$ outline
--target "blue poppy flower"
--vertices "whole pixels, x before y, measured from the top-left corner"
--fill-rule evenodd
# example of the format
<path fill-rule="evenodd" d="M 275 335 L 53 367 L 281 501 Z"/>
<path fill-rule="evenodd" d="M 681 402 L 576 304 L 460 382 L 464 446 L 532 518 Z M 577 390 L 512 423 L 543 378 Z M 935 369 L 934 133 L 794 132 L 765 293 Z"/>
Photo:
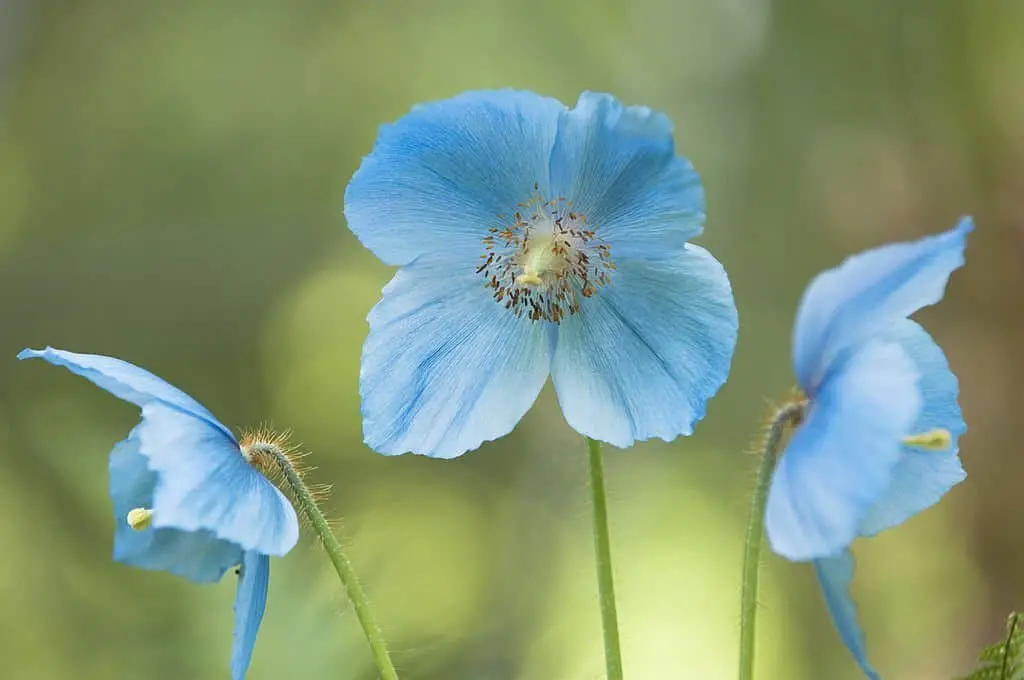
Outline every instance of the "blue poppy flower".
<path fill-rule="evenodd" d="M 383 454 L 415 453 L 452 458 L 508 433 L 532 405 L 550 374 L 568 425 L 585 435 L 621 447 L 655 436 L 667 440 L 688 433 L 727 376 L 736 339 L 737 314 L 725 270 L 706 250 L 687 242 L 702 233 L 705 197 L 692 165 L 676 156 L 669 118 L 646 107 L 624 106 L 607 94 L 584 93 L 571 111 L 556 100 L 525 92 L 504 90 L 465 93 L 447 100 L 417 106 L 395 124 L 382 127 L 374 149 L 354 175 L 345 193 L 345 214 L 351 231 L 384 263 L 401 267 L 368 317 L 370 329 L 363 351 L 360 385 L 365 442 Z"/>
<path fill-rule="evenodd" d="M 251 463 L 248 451 L 209 411 L 191 397 L 143 369 L 112 357 L 67 352 L 51 348 L 21 351 L 19 359 L 40 358 L 76 373 L 116 396 L 141 407 L 142 421 L 110 452 L 110 490 L 115 518 L 114 559 L 136 567 L 166 571 L 199 583 L 216 582 L 232 566 L 240 570 L 235 606 L 235 630 L 231 666 L 233 680 L 240 680 L 245 675 L 265 607 L 269 573 L 269 555 L 283 556 L 298 542 L 298 520 L 287 498 Z"/>
<path fill-rule="evenodd" d="M 793 364 L 800 387 L 806 397 L 802 420 L 793 434 L 774 473 L 766 510 L 766 533 L 774 551 L 792 560 L 813 560 L 829 608 L 843 640 L 869 678 L 878 677 L 868 663 L 849 590 L 854 564 L 847 547 L 857 536 L 869 536 L 896 525 L 932 505 L 966 476 L 958 458 L 958 438 L 967 430 L 957 401 L 958 385 L 942 351 L 925 330 L 907 316 L 940 300 L 951 272 L 963 264 L 967 234 L 974 228 L 966 217 L 951 231 L 909 243 L 892 244 L 851 257 L 838 268 L 820 274 L 810 285 L 802 298 L 793 333 Z"/>

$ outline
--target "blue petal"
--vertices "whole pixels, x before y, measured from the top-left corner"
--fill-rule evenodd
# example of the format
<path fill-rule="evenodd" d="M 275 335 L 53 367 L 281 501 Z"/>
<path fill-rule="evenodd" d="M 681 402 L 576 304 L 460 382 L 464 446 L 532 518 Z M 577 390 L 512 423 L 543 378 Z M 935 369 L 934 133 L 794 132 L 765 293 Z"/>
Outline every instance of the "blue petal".
<path fill-rule="evenodd" d="M 916 420 L 923 404 L 917 386 L 918 374 L 914 364 L 898 344 L 870 341 L 844 363 L 840 372 L 830 377 L 811 404 L 805 420 L 793 435 L 775 471 L 766 507 L 766 532 L 774 551 L 794 561 L 831 556 L 846 547 L 856 536 L 867 513 L 888 488 L 900 455 L 901 441 Z"/>
<path fill-rule="evenodd" d="M 528 92 L 505 90 L 468 92 L 447 100 L 420 105 L 394 124 L 382 127 L 373 151 L 364 160 L 345 190 L 345 214 L 350 228 L 360 241 L 385 263 L 401 266 L 420 256 L 470 251 L 471 259 L 483 251 L 481 242 L 499 215 L 512 215 L 520 202 L 528 201 L 536 183 L 542 194 L 548 194 L 548 165 L 562 103 Z"/>
<path fill-rule="evenodd" d="M 242 680 L 248 668 L 260 624 L 264 613 L 267 597 L 269 581 L 269 556 L 250 551 L 245 553 L 241 568 L 234 606 L 235 622 L 231 660 L 232 680 Z"/>
<path fill-rule="evenodd" d="M 865 674 L 871 680 L 879 680 L 879 676 L 873 669 L 867 659 L 864 636 L 858 624 L 856 608 L 849 594 L 849 587 L 854 573 L 854 561 L 849 551 L 844 550 L 837 556 L 814 561 L 814 566 L 829 610 L 841 639 L 850 651 Z"/>
<path fill-rule="evenodd" d="M 967 430 L 957 401 L 958 381 L 951 371 L 942 351 L 925 330 L 913 321 L 904 320 L 880 336 L 886 340 L 898 342 L 914 362 L 921 376 L 918 385 L 924 404 L 921 413 L 912 428 L 912 433 L 923 433 L 940 428 L 949 431 L 952 436 L 951 447 L 944 451 L 932 451 L 909 447 L 902 447 L 901 457 L 894 470 L 892 483 L 886 493 L 871 509 L 861 528 L 862 535 L 871 535 L 902 523 L 915 514 L 935 504 L 952 487 L 966 478 L 957 455 L 959 437 Z"/>
<path fill-rule="evenodd" d="M 234 543 L 219 539 L 210 531 L 183 531 L 172 528 L 149 528 L 134 531 L 127 523 L 128 512 L 135 508 L 152 508 L 154 489 L 159 477 L 148 468 L 147 461 L 139 452 L 140 440 L 134 433 L 115 446 L 110 455 L 110 494 L 112 499 L 115 522 L 114 560 L 139 568 L 165 571 L 196 582 L 205 583 L 218 581 L 226 570 L 240 562 L 242 558 L 242 550 Z"/>
<path fill-rule="evenodd" d="M 689 435 L 695 422 L 704 416 L 706 404 L 727 378 L 737 332 L 737 314 L 727 276 L 721 265 L 706 250 L 690 244 L 682 254 L 670 260 L 620 262 L 609 284 L 600 288 L 595 296 L 586 300 L 581 311 L 564 319 L 559 327 L 557 348 L 552 366 L 552 376 L 561 406 L 569 425 L 582 434 L 624 448 L 636 441 L 657 437 L 670 441 L 680 434 Z"/>
<path fill-rule="evenodd" d="M 951 272 L 963 264 L 967 234 L 974 228 L 971 219 L 963 218 L 955 228 L 942 234 L 906 243 L 891 244 L 850 257 L 839 267 L 820 274 L 808 287 L 801 302 L 793 332 L 793 363 L 798 380 L 807 395 L 813 397 L 836 359 L 871 336 L 921 308 L 940 301 Z"/>
<path fill-rule="evenodd" d="M 671 122 L 665 115 L 640 106 L 625 107 L 610 95 L 584 92 L 573 110 L 562 113 L 551 161 L 552 188 L 555 194 L 568 197 L 611 249 L 613 259 L 626 258 L 658 259 L 676 257 L 688 241 L 702 233 L 704 217 L 704 194 L 698 177 L 689 162 L 676 156 Z"/>
<path fill-rule="evenodd" d="M 360 381 L 364 435 L 367 445 L 383 454 L 398 454 L 409 452 L 444 458 L 454 457 L 510 432 L 536 399 L 547 378 L 551 353 L 551 338 L 547 324 L 518 317 L 494 300 L 471 268 L 453 270 L 443 262 L 419 261 L 401 269 L 383 291 L 383 298 L 368 315 L 370 331 L 364 346 Z"/>
<path fill-rule="evenodd" d="M 152 526 L 158 529 L 166 527 L 189 531 L 209 530 L 219 538 L 238 544 L 243 549 L 279 556 L 288 552 L 298 540 L 298 523 L 294 508 L 278 489 L 258 471 L 246 463 L 236 442 L 205 421 L 159 402 L 151 402 L 143 407 L 143 421 L 136 429 L 140 454 L 148 460 L 149 467 L 158 477 L 153 499 Z"/>
<path fill-rule="evenodd" d="M 141 407 L 154 400 L 161 401 L 207 421 L 232 438 L 231 432 L 216 419 L 208 410 L 187 394 L 140 367 L 118 359 L 100 355 L 80 354 L 47 347 L 42 350 L 25 349 L 17 355 L 18 359 L 41 358 L 54 365 L 61 366 L 85 378 L 119 398 Z"/>

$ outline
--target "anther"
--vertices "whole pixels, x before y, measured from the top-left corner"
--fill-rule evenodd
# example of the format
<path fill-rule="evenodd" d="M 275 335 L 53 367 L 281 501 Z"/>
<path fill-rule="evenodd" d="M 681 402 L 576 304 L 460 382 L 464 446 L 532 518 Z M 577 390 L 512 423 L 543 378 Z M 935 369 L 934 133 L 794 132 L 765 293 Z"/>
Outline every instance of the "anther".
<path fill-rule="evenodd" d="M 150 508 L 137 507 L 130 510 L 127 514 L 126 519 L 129 526 L 132 530 L 140 531 L 148 528 L 151 524 L 153 512 Z"/>
<path fill-rule="evenodd" d="M 947 430 L 942 428 L 938 428 L 923 433 L 910 435 L 903 438 L 903 444 L 910 447 L 919 448 L 931 451 L 943 451 L 949 449 L 952 444 L 952 434 Z"/>
<path fill-rule="evenodd" d="M 498 217 L 501 223 L 488 228 L 488 234 L 482 240 L 484 250 L 475 269 L 494 300 L 516 315 L 557 324 L 567 316 L 580 312 L 582 300 L 595 295 L 598 287 L 608 285 L 615 267 L 610 257 L 610 249 L 597 234 L 594 226 L 587 223 L 585 215 L 575 211 L 567 198 L 543 199 L 535 190 L 528 200 L 519 203 L 511 218 Z"/>

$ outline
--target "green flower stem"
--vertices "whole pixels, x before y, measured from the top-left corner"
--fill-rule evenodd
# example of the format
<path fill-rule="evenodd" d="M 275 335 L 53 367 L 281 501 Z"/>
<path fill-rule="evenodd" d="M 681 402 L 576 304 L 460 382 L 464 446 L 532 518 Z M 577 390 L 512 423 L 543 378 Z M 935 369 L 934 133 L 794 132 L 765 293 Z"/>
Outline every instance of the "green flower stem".
<path fill-rule="evenodd" d="M 600 447 L 600 442 L 588 438 L 590 483 L 593 501 L 593 524 L 595 553 L 604 642 L 607 680 L 623 680 L 623 669 L 619 638 L 613 574 L 611 559 L 603 465 Z"/>
<path fill-rule="evenodd" d="M 761 460 L 752 501 L 744 551 L 742 583 L 741 628 L 739 680 L 752 680 L 753 674 L 760 556 L 763 540 L 764 513 L 771 479 L 777 460 L 779 447 L 787 426 L 798 421 L 802 416 L 804 404 L 792 401 L 780 409 L 773 416 L 761 450 Z"/>
<path fill-rule="evenodd" d="M 352 566 L 319 507 L 314 497 L 298 473 L 284 455 L 275 449 L 273 453 L 275 461 L 281 470 L 299 508 L 309 519 L 313 528 L 320 538 L 352 605 L 371 650 L 377 669 L 382 680 L 398 680 L 398 676 L 390 656 L 380 628 L 373 616 L 363 590 Z"/>

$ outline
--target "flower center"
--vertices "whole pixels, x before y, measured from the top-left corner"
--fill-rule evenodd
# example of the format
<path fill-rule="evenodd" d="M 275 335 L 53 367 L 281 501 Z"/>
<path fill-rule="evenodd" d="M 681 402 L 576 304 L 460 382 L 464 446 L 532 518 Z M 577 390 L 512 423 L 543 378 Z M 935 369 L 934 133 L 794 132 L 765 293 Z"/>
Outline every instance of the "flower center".
<path fill-rule="evenodd" d="M 538 231 L 528 243 L 524 245 L 520 255 L 520 262 L 522 266 L 522 273 L 516 277 L 515 283 L 521 286 L 541 286 L 545 284 L 545 279 L 550 277 L 553 272 L 565 271 L 566 257 L 561 251 L 551 233 L 546 233 Z"/>
<path fill-rule="evenodd" d="M 598 287 L 611 282 L 610 272 L 616 268 L 610 257 L 610 249 L 596 233 L 596 228 L 588 224 L 583 214 L 573 211 L 571 202 L 563 197 L 546 201 L 536 193 L 539 187 L 535 183 L 534 192 L 528 201 L 518 204 L 511 220 L 501 215 L 502 226 L 491 227 L 483 242 L 486 251 L 480 256 L 483 262 L 477 269 L 493 292 L 493 298 L 519 317 L 525 314 L 533 321 L 543 320 L 558 324 L 563 317 L 580 312 L 582 298 L 592 297 Z"/>

